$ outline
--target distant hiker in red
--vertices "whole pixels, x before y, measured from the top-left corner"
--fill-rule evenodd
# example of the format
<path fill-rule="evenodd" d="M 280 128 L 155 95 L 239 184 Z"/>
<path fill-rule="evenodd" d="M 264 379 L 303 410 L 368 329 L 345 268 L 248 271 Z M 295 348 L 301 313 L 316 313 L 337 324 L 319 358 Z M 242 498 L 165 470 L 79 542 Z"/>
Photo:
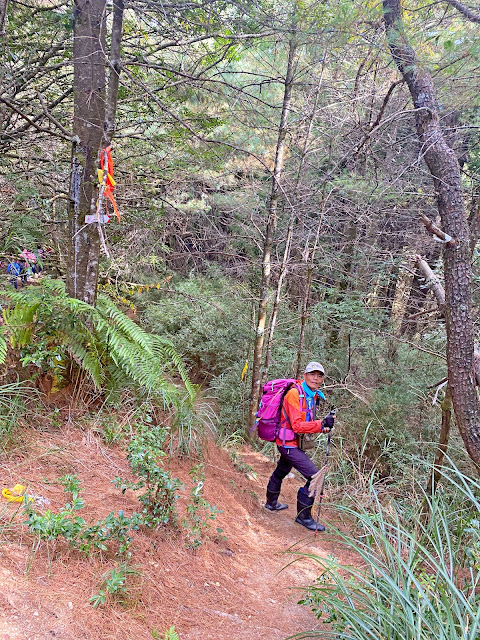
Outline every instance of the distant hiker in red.
<path fill-rule="evenodd" d="M 292 386 L 286 394 L 283 402 L 282 413 L 282 419 L 276 442 L 280 455 L 280 459 L 275 470 L 269 480 L 267 487 L 265 507 L 271 511 L 278 511 L 288 508 L 288 505 L 278 502 L 282 481 L 290 472 L 294 468 L 304 476 L 307 482 L 297 493 L 297 511 L 296 522 L 312 531 L 324 531 L 325 527 L 317 522 L 312 516 L 311 511 L 315 498 L 309 496 L 309 487 L 311 479 L 320 470 L 302 448 L 302 434 L 328 433 L 334 427 L 334 416 L 329 414 L 322 420 L 317 420 L 315 415 L 317 402 L 326 398 L 319 389 L 324 380 L 325 374 L 324 368 L 319 362 L 311 362 L 306 365 L 303 382 L 298 380 L 300 387 Z"/>

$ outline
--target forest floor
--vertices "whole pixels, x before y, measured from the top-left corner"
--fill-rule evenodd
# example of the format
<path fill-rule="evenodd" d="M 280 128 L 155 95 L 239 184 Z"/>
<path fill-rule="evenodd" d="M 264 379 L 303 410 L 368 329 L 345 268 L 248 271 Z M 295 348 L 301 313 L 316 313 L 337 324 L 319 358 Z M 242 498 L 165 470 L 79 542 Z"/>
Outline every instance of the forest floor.
<path fill-rule="evenodd" d="M 281 499 L 290 503 L 290 509 L 272 514 L 263 508 L 264 490 L 274 463 L 248 447 L 239 452 L 241 461 L 253 468 L 254 473 L 238 469 L 225 451 L 210 443 L 206 454 L 204 496 L 208 502 L 222 511 L 212 523 L 212 532 L 221 527 L 224 537 L 207 541 L 196 552 L 186 549 L 182 531 L 159 530 L 135 532 L 130 563 L 138 572 L 129 582 L 126 600 L 122 604 L 111 599 L 103 606 L 94 609 L 89 599 L 99 592 L 102 576 L 120 562 L 114 557 L 85 556 L 60 541 L 43 542 L 39 546 L 24 524 L 23 508 L 0 499 L 0 640 L 47 639 L 67 640 L 94 639 L 138 640 L 164 637 L 166 630 L 174 626 L 181 640 L 282 640 L 293 634 L 323 627 L 308 608 L 297 604 L 303 588 L 318 578 L 319 566 L 312 559 L 302 558 L 292 563 L 295 557 L 284 552 L 294 545 L 296 550 L 324 557 L 331 553 L 348 563 L 337 536 L 329 532 L 313 535 L 294 522 L 295 495 L 300 483 L 298 478 L 286 478 Z M 27 485 L 29 493 L 49 499 L 49 509 L 56 511 L 65 504 L 67 497 L 57 480 L 60 475 L 76 473 L 80 479 L 85 507 L 79 514 L 89 522 L 105 517 L 110 511 L 123 509 L 127 516 L 140 508 L 133 491 L 122 494 L 111 482 L 115 476 L 130 477 L 125 453 L 120 446 L 106 445 L 94 430 L 83 430 L 68 423 L 54 430 L 38 428 L 22 435 L 22 443 L 0 461 L 0 480 L 3 489 L 19 483 Z M 171 461 L 168 468 L 186 485 L 179 502 L 180 519 L 192 484 L 188 474 L 195 461 L 179 458 Z M 326 507 L 321 518 L 327 525 L 332 515 Z"/>

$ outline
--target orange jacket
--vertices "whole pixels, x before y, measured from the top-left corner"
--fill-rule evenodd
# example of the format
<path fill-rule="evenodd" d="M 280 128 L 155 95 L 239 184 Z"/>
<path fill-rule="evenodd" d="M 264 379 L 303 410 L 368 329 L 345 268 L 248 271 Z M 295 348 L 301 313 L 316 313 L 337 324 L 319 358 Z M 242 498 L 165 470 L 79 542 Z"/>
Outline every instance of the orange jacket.
<path fill-rule="evenodd" d="M 285 396 L 283 403 L 283 409 L 288 417 L 290 423 L 288 426 L 296 433 L 302 434 L 305 433 L 322 433 L 322 420 L 306 421 L 306 405 L 303 401 L 302 411 L 300 407 L 300 399 L 299 394 L 296 388 L 292 387 Z M 298 447 L 298 439 L 288 440 L 283 444 L 283 439 L 277 438 L 275 443 L 280 446 Z M 300 385 L 302 381 L 298 381 Z"/>

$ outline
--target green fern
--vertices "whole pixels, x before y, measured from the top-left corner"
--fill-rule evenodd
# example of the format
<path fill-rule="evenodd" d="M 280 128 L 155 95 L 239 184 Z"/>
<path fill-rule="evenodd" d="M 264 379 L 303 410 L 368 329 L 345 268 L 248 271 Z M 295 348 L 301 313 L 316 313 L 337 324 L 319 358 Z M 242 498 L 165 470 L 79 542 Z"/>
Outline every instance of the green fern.
<path fill-rule="evenodd" d="M 6 338 L 5 337 L 6 333 L 6 329 L 4 326 L 0 326 L 0 364 L 1 364 L 5 363 L 7 352 L 8 347 Z"/>
<path fill-rule="evenodd" d="M 195 398 L 196 391 L 189 378 L 184 366 L 183 362 L 177 353 L 172 343 L 168 340 L 159 336 L 151 336 L 151 343 L 154 354 L 162 360 L 170 361 L 176 368 L 180 376 L 191 399 Z"/>
<path fill-rule="evenodd" d="M 165 632 L 165 636 L 164 640 L 179 640 L 179 636 L 177 632 L 176 631 L 174 626 L 173 626 Z"/>
<path fill-rule="evenodd" d="M 195 390 L 180 358 L 169 341 L 149 334 L 119 310 L 112 301 L 104 296 L 99 296 L 96 308 L 66 295 L 64 282 L 44 278 L 40 286 L 27 288 L 21 291 L 2 291 L 0 296 L 10 304 L 2 310 L 5 324 L 0 333 L 0 363 L 6 359 L 7 336 L 14 348 L 22 349 L 23 361 L 33 362 L 44 370 L 68 360 L 76 364 L 99 390 L 132 385 L 167 398 L 170 406 L 175 395 L 174 387 L 166 380 L 166 369 L 173 369 L 181 378 L 191 400 L 195 395 Z"/>

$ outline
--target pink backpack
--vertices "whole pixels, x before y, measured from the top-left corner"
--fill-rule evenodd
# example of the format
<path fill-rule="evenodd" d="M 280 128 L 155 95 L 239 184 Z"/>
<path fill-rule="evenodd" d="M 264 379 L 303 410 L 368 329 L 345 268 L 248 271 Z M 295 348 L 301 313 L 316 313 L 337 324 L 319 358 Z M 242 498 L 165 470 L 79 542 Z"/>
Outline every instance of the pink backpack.
<path fill-rule="evenodd" d="M 262 440 L 274 442 L 278 436 L 284 441 L 294 440 L 296 436 L 292 429 L 281 425 L 282 419 L 282 407 L 284 398 L 289 389 L 293 387 L 297 388 L 300 398 L 304 396 L 303 390 L 295 379 L 278 379 L 267 382 L 264 386 L 262 398 L 256 416 L 255 424 L 253 428 L 257 427 L 257 434 Z"/>

